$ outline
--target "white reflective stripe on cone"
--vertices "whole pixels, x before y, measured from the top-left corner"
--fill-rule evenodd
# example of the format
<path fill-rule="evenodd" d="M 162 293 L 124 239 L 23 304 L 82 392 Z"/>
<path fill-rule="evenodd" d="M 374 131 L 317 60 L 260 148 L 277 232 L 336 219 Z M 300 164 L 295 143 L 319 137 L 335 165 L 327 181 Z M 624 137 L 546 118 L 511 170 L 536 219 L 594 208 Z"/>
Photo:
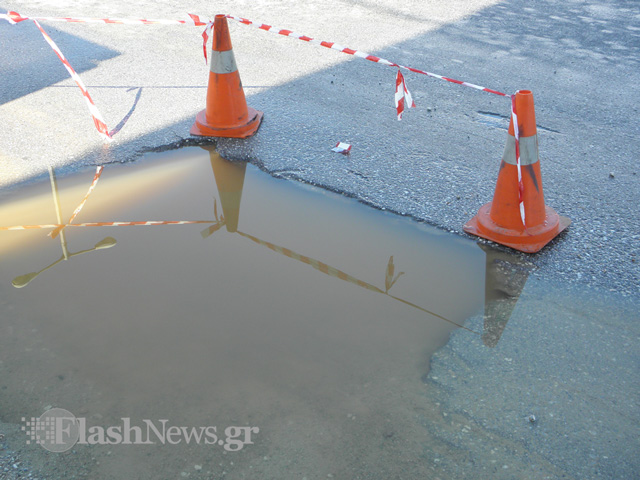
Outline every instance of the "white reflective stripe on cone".
<path fill-rule="evenodd" d="M 520 137 L 519 141 L 520 155 L 520 161 L 521 165 L 530 165 L 536 163 L 538 160 L 538 144 L 537 135 L 526 137 Z M 515 137 L 508 134 L 502 159 L 506 164 L 517 165 L 516 159 Z"/>
<path fill-rule="evenodd" d="M 211 51 L 210 68 L 210 72 L 218 74 L 223 74 L 232 73 L 238 70 L 238 69 L 233 52 L 233 50 L 229 50 L 225 51 Z"/>

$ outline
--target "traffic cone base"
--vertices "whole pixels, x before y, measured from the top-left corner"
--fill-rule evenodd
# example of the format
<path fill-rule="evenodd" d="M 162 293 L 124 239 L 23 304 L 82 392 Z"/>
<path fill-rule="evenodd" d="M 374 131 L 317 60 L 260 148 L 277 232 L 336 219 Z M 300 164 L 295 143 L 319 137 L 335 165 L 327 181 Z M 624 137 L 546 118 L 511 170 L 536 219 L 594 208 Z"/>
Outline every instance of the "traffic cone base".
<path fill-rule="evenodd" d="M 538 151 L 538 142 L 533 97 L 530 90 L 517 91 L 515 96 L 514 111 L 511 118 L 505 147 L 492 202 L 483 205 L 478 212 L 463 228 L 466 232 L 527 253 L 538 252 L 556 236 L 570 225 L 570 220 L 557 214 L 555 210 L 545 205 Z M 516 110 L 519 136 L 517 149 L 514 121 Z"/>
<path fill-rule="evenodd" d="M 477 215 L 464 225 L 463 230 L 468 233 L 478 236 L 526 253 L 534 253 L 539 251 L 554 238 L 569 226 L 571 222 L 569 218 L 558 215 L 550 206 L 545 206 L 545 221 L 536 226 L 519 229 L 513 229 L 502 227 L 492 220 L 490 213 L 493 202 L 489 202 L 480 208 Z"/>
<path fill-rule="evenodd" d="M 218 127 L 208 124 L 206 120 L 206 109 L 199 112 L 196 116 L 195 122 L 191 128 L 190 134 L 194 135 L 203 136 L 223 137 L 232 138 L 246 138 L 254 134 L 258 129 L 261 123 L 263 116 L 263 112 L 256 110 L 251 107 L 247 106 L 248 115 L 249 121 L 239 125 L 224 127 Z"/>

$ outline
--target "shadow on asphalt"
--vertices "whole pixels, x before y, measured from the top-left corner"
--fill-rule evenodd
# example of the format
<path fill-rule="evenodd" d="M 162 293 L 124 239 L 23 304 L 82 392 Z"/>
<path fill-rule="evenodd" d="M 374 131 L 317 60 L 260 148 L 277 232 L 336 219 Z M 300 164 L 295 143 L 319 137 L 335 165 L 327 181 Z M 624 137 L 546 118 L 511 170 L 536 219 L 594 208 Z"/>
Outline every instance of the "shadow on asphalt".
<path fill-rule="evenodd" d="M 24 21 L 14 26 L 3 20 L 0 23 L 0 37 L 2 41 L 2 55 L 0 55 L 0 70 L 2 77 L 0 84 L 0 105 L 14 100 L 42 89 L 69 78 L 69 75 L 62 64 L 36 27 L 31 21 Z M 119 52 L 61 31 L 48 25 L 43 25 L 44 29 L 60 48 L 78 74 L 97 67 L 99 62 L 119 56 Z M 0 4 L 1 13 L 7 10 Z M 21 58 L 20 63 L 15 62 L 15 58 Z"/>
<path fill-rule="evenodd" d="M 398 203 L 427 205 L 416 208 L 416 216 L 437 223 L 461 224 L 476 212 L 464 212 L 465 203 L 478 207 L 491 198 L 505 134 L 499 119 L 509 114 L 507 100 L 433 79 L 407 74 L 406 79 L 418 106 L 397 123 L 393 106 L 394 69 L 355 59 L 253 95 L 251 85 L 245 85 L 249 105 L 265 112 L 265 119 L 256 136 L 244 141 L 228 140 L 216 142 L 226 158 L 247 160 L 273 172 L 282 168 L 281 176 L 303 179 L 366 200 L 368 195 L 389 196 Z M 373 53 L 389 60 L 446 75 L 509 93 L 519 88 L 530 88 L 536 95 L 538 122 L 545 126 L 542 155 L 554 159 L 567 149 L 566 142 L 576 146 L 576 156 L 583 156 L 581 142 L 592 143 L 593 125 L 609 125 L 614 113 L 620 121 L 609 135 L 631 137 L 635 127 L 623 121 L 632 117 L 629 98 L 594 94 L 601 84 L 588 83 L 600 75 L 604 84 L 626 68 L 637 66 L 640 48 L 633 30 L 626 29 L 617 10 L 633 6 L 633 2 L 617 1 L 615 7 L 583 3 L 515 1 L 487 8 L 476 15 Z M 585 344 L 575 357 L 586 358 L 593 348 L 591 340 L 602 335 L 598 321 L 608 320 L 606 313 L 589 321 L 591 335 L 585 335 L 582 344 L 569 334 L 575 316 L 570 310 L 558 320 L 552 313 L 540 315 L 549 326 L 549 342 L 536 344 L 539 318 L 510 321 L 510 327 L 522 325 L 522 337 L 533 342 L 525 351 L 531 358 L 521 363 L 523 373 L 539 367 L 541 388 L 534 388 L 539 377 L 526 372 L 530 391 L 540 396 L 538 405 L 551 405 L 542 364 L 538 363 L 537 348 L 545 347 L 559 355 L 550 364 L 565 369 L 554 378 L 560 386 L 577 378 L 595 378 L 601 391 L 607 393 L 598 370 L 600 360 L 593 360 L 594 377 L 587 377 L 579 363 L 554 350 L 560 334 L 568 346 Z M 485 294 L 507 299 L 478 318 L 485 330 L 477 351 L 495 361 L 499 368 L 518 373 L 498 397 L 516 410 L 521 405 L 506 393 L 524 397 L 512 388 L 522 371 L 510 369 L 510 361 L 523 355 L 519 341 L 501 339 L 507 322 L 490 320 L 493 314 L 513 311 L 519 293 L 505 288 L 522 290 L 528 272 L 517 271 L 518 282 L 509 277 L 502 258 L 487 258 L 487 269 L 494 268 L 499 281 Z M 134 160 L 144 151 L 165 150 L 200 141 L 187 137 L 195 115 L 204 105 L 205 93 L 201 86 L 202 102 L 193 106 L 193 116 L 129 142 L 105 148 L 99 143 L 80 163 L 113 163 Z M 543 423 L 531 427 L 523 416 L 518 425 L 540 436 L 514 441 L 516 446 L 546 445 L 548 460 L 587 479 L 599 467 L 586 456 L 592 433 L 548 441 Z M 569 215 L 581 213 L 583 222 L 591 220 L 577 193 L 591 186 L 572 184 L 583 178 L 572 174 L 576 164 L 559 156 L 552 169 L 543 164 L 544 187 L 550 204 Z M 561 405 L 552 407 L 571 420 L 558 423 L 562 429 L 587 428 L 595 421 L 578 408 L 566 409 Z M 637 461 L 606 456 L 605 478 L 620 478 L 637 469 Z M 613 453 L 632 443 L 631 426 L 620 435 L 596 441 Z M 349 159 L 334 156 L 328 151 L 338 140 L 355 144 Z M 265 32 L 242 33 L 258 40 L 279 45 L 285 40 Z M 70 59 L 80 72 L 96 65 L 80 58 L 101 58 L 84 51 L 78 60 Z M 268 66 L 266 59 L 249 59 L 237 48 L 238 67 L 254 60 Z M 597 400 L 594 409 L 605 418 L 620 408 L 603 409 Z M 176 132 L 185 139 L 158 147 L 159 139 L 176 139 Z M 362 126 L 375 124 L 384 135 L 377 137 Z M 116 53 L 89 43 L 88 47 L 106 56 Z M 43 43 L 42 57 L 60 63 Z M 614 218 L 623 218 L 630 202 L 624 202 Z M 30 66 L 33 79 L 44 67 L 34 62 Z M 554 141 L 554 135 L 573 135 L 570 141 Z M 506 421 L 515 417 L 501 415 L 505 433 L 511 426 Z M 488 380 L 501 379 L 494 370 L 486 374 Z M 602 160 L 591 152 L 584 163 Z M 623 418 L 613 423 L 611 428 L 628 425 Z M 40 89 L 60 79 L 43 79 Z M 555 312 L 546 305 L 539 305 L 539 312 Z M 474 404 L 477 395 L 460 395 Z M 591 406 L 590 396 L 575 395 Z M 496 121 L 494 126 L 485 124 L 487 115 Z M 42 41 L 36 33 L 29 33 L 34 42 Z M 429 204 L 446 211 L 434 213 Z M 207 73 L 203 70 L 200 77 L 204 86 Z M 347 179 L 331 177 L 332 170 Z M 5 92 L 0 90 L 0 101 L 6 101 Z M 404 198 L 396 187 L 406 189 Z M 575 463 L 566 467 L 567 457 Z M 61 79 L 66 74 L 59 64 Z M 490 413 L 502 411 L 486 407 Z M 551 257 L 553 245 L 545 257 Z M 622 84 L 627 78 L 614 80 Z"/>

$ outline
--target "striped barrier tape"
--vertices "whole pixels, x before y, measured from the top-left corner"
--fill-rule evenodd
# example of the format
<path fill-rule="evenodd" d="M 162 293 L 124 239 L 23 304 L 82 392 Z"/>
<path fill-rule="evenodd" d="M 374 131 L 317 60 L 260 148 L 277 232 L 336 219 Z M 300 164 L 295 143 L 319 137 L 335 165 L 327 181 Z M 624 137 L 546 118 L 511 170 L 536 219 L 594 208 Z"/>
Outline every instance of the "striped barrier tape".
<path fill-rule="evenodd" d="M 408 89 L 402 73 L 398 69 L 396 79 L 396 85 L 395 102 L 398 120 L 399 122 L 402 118 L 402 115 L 405 108 L 415 108 L 416 106 Z"/>
<path fill-rule="evenodd" d="M 511 115 L 514 122 L 516 137 L 516 162 L 518 166 L 518 175 L 521 213 L 524 224 L 523 186 L 520 166 L 518 138 L 517 119 L 515 108 L 515 97 L 496 90 L 415 68 L 402 65 L 362 51 L 342 46 L 334 42 L 321 41 L 305 35 L 298 34 L 290 30 L 278 28 L 267 24 L 257 23 L 245 18 L 227 14 L 226 18 L 233 20 L 241 24 L 277 34 L 294 38 L 348 54 L 384 65 L 397 68 L 395 102 L 398 119 L 400 121 L 405 108 L 413 108 L 415 105 L 400 70 L 402 69 L 463 86 L 505 97 L 511 97 L 512 103 Z M 198 15 L 188 14 L 190 20 L 162 20 L 109 18 L 63 17 L 25 17 L 14 11 L 10 11 L 6 14 L 0 14 L 0 19 L 5 19 L 10 23 L 15 24 L 27 20 L 32 20 L 40 30 L 45 39 L 54 50 L 83 93 L 97 130 L 107 140 L 113 139 L 106 125 L 83 83 L 57 46 L 41 27 L 37 20 L 56 21 L 78 23 L 101 23 L 105 24 L 150 25 L 158 24 L 167 25 L 182 25 L 205 26 L 203 33 L 203 51 L 206 63 L 207 59 L 207 44 L 209 36 L 213 29 L 213 24 L 210 20 L 204 21 Z"/>
<path fill-rule="evenodd" d="M 79 76 L 72 67 L 57 45 L 43 29 L 37 20 L 33 20 L 34 23 L 40 31 L 44 38 L 54 51 L 70 75 L 82 92 L 96 128 L 105 141 L 111 141 L 112 139 L 104 119 L 95 105 L 86 87 Z"/>
<path fill-rule="evenodd" d="M 506 97 L 509 95 L 496 90 L 415 68 L 402 65 L 362 51 L 345 47 L 334 42 L 321 41 L 308 36 L 299 34 L 287 29 L 283 29 L 264 24 L 254 22 L 245 18 L 227 14 L 226 18 L 236 21 L 241 24 L 251 26 L 262 30 L 297 39 L 332 49 L 377 63 L 398 68 L 398 74 L 396 80 L 396 109 L 400 121 L 404 109 L 416 107 L 408 90 L 404 79 L 399 70 L 404 69 L 423 75 L 494 94 Z M 0 16 L 13 24 L 26 20 L 36 21 L 41 20 L 80 23 L 92 23 L 138 25 L 151 25 L 155 24 L 170 25 L 182 25 L 205 26 L 203 33 L 203 51 L 205 62 L 208 62 L 206 44 L 213 29 L 213 24 L 210 20 L 204 21 L 197 15 L 188 13 L 190 20 L 162 20 L 109 18 L 63 17 L 26 17 L 12 11 Z"/>
<path fill-rule="evenodd" d="M 515 94 L 511 96 L 511 110 L 512 122 L 514 126 L 515 150 L 516 163 L 517 169 L 519 206 L 521 218 L 524 226 L 526 227 L 524 204 L 524 185 L 522 177 L 521 164 L 519 138 L 519 129 L 516 108 L 516 96 Z"/>
<path fill-rule="evenodd" d="M 212 220 L 197 220 L 193 221 L 185 220 L 183 221 L 121 221 L 109 222 L 93 222 L 73 224 L 52 224 L 30 225 L 24 225 L 4 227 L 0 227 L 0 231 L 13 231 L 20 230 L 43 229 L 54 229 L 70 227 L 97 227 L 120 226 L 150 226 L 173 225 L 202 224 L 217 223 Z"/>
<path fill-rule="evenodd" d="M 199 15 L 188 14 L 190 20 L 175 20 L 153 19 L 136 19 L 114 18 L 100 18 L 78 17 L 40 17 L 42 16 L 28 17 L 24 16 L 14 11 L 10 11 L 5 14 L 0 14 L 0 19 L 5 19 L 11 23 L 15 24 L 25 20 L 40 21 L 66 22 L 71 23 L 90 23 L 113 24 L 140 25 L 178 25 L 203 26 L 208 23 L 201 21 Z"/>
<path fill-rule="evenodd" d="M 209 34 L 213 34 L 214 23 L 210 21 L 209 20 L 202 33 L 203 43 L 203 51 L 205 62 L 206 65 L 208 63 L 207 48 L 207 43 L 209 38 Z"/>
<path fill-rule="evenodd" d="M 270 25 L 258 23 L 245 18 L 227 14 L 226 18 L 233 20 L 244 25 L 252 26 L 258 29 L 294 38 L 348 54 L 388 66 L 407 70 L 427 76 L 505 97 L 509 95 L 493 89 L 458 80 L 419 69 L 402 65 L 362 51 L 342 46 L 334 42 L 321 41 L 305 35 L 298 34 L 290 30 L 274 27 Z M 39 21 L 50 21 L 80 23 L 123 24 L 130 25 L 152 25 L 156 24 L 167 25 L 177 25 L 206 26 L 205 32 L 211 30 L 209 26 L 212 22 L 208 20 L 202 20 L 200 16 L 193 14 L 188 14 L 190 20 L 161 20 L 139 19 L 109 18 L 65 17 L 26 17 L 14 11 L 10 11 L 6 14 L 0 14 L 0 19 L 4 18 L 11 23 L 16 23 L 26 20 Z"/>
<path fill-rule="evenodd" d="M 189 14 L 189 20 L 166 20 L 91 18 L 81 17 L 76 18 L 68 17 L 26 17 L 14 11 L 10 11 L 5 14 L 0 14 L 0 19 L 4 19 L 13 24 L 28 20 L 33 21 L 47 42 L 54 51 L 72 78 L 80 89 L 84 97 L 98 133 L 109 143 L 116 131 L 109 131 L 105 121 L 97 108 L 86 87 L 80 78 L 57 45 L 40 25 L 39 21 L 55 21 L 73 23 L 92 23 L 138 25 L 179 25 L 206 26 L 203 35 L 203 42 L 205 61 L 207 60 L 206 45 L 208 38 L 207 30 L 211 31 L 212 23 L 203 23 L 197 15 Z"/>
<path fill-rule="evenodd" d="M 39 21 L 45 21 L 75 23 L 90 23 L 109 24 L 132 25 L 175 25 L 206 26 L 202 34 L 205 62 L 207 58 L 206 44 L 213 26 L 213 22 L 209 21 L 202 21 L 198 15 L 192 14 L 188 14 L 189 20 L 146 19 L 107 18 L 71 17 L 26 17 L 14 11 L 11 11 L 6 14 L 0 14 L 0 19 L 6 19 L 10 24 L 15 24 L 26 20 Z"/>
<path fill-rule="evenodd" d="M 327 48 L 332 49 L 377 63 L 397 68 L 411 71 L 416 73 L 479 90 L 505 97 L 509 97 L 507 94 L 488 88 L 422 70 L 398 64 L 374 55 L 369 54 L 361 51 L 345 47 L 333 42 L 322 41 L 303 35 L 298 34 L 290 30 L 277 28 L 266 24 L 259 24 L 245 18 L 230 15 L 226 15 L 227 18 L 238 22 L 244 25 L 252 26 L 259 29 L 294 38 L 310 43 L 320 45 Z"/>

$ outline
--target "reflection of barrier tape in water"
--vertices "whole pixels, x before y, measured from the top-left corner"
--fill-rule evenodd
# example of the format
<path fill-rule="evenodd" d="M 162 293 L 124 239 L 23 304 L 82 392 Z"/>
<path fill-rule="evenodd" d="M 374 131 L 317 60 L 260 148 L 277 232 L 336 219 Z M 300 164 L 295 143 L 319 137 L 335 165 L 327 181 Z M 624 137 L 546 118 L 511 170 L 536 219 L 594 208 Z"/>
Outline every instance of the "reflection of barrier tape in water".
<path fill-rule="evenodd" d="M 98 166 L 92 182 L 85 196 L 76 208 L 67 223 L 10 226 L 0 227 L 0 231 L 13 231 L 43 229 L 54 229 L 48 235 L 54 238 L 63 231 L 66 227 L 98 227 L 121 226 L 151 226 L 174 225 L 201 224 L 220 224 L 221 222 L 217 214 L 217 203 L 216 206 L 216 220 L 199 220 L 155 221 L 121 221 L 99 222 L 89 222 L 74 224 L 72 223 L 81 211 L 95 188 L 99 180 L 104 169 L 104 166 Z M 57 186 L 52 168 L 48 167 L 52 181 L 52 190 L 54 194 L 54 201 L 58 218 L 58 222 L 62 222 L 59 201 L 57 198 Z"/>
<path fill-rule="evenodd" d="M 386 293 L 378 287 L 362 281 L 342 271 L 330 266 L 327 264 L 303 255 L 301 255 L 291 250 L 260 239 L 254 236 L 241 232 L 236 232 L 240 235 L 254 242 L 267 247 L 271 250 L 307 264 L 311 266 L 315 269 L 329 275 L 378 293 Z"/>
<path fill-rule="evenodd" d="M 86 195 L 78 206 L 74 211 L 67 223 L 70 225 L 80 212 L 84 206 L 87 200 L 93 191 L 99 180 L 103 170 L 104 170 L 104 166 L 97 167 L 95 175 Z"/>
<path fill-rule="evenodd" d="M 254 236 L 238 231 L 238 234 L 258 244 L 266 247 L 285 256 L 302 262 L 311 266 L 315 269 L 330 276 L 335 277 L 371 291 L 385 295 L 407 305 L 422 311 L 470 332 L 480 335 L 479 333 L 442 316 L 412 303 L 392 295 L 388 293 L 388 289 L 392 286 L 395 280 L 389 280 L 389 272 L 390 268 L 388 267 L 387 277 L 385 281 L 387 291 L 381 289 L 371 284 L 358 279 L 350 275 L 327 264 L 306 256 L 297 253 L 291 250 L 260 239 Z M 394 272 L 391 269 L 391 277 Z M 392 258 L 389 264 L 392 265 Z"/>
<path fill-rule="evenodd" d="M 213 220 L 187 220 L 183 221 L 133 221 L 123 222 L 119 221 L 113 222 L 93 222 L 73 224 L 52 224 L 30 225 L 25 225 L 4 227 L 0 227 L 0 231 L 13 231 L 39 229 L 54 229 L 70 227 L 98 227 L 121 226 L 151 226 L 174 225 L 201 224 L 217 223 Z"/>
<path fill-rule="evenodd" d="M 89 188 L 87 193 L 81 202 L 76 208 L 67 223 L 67 224 L 71 224 L 83 208 L 86 202 L 96 186 L 104 168 L 104 166 L 98 166 L 95 173 L 94 178 Z M 49 233 L 50 238 L 55 238 L 65 227 L 57 227 L 54 231 Z"/>

